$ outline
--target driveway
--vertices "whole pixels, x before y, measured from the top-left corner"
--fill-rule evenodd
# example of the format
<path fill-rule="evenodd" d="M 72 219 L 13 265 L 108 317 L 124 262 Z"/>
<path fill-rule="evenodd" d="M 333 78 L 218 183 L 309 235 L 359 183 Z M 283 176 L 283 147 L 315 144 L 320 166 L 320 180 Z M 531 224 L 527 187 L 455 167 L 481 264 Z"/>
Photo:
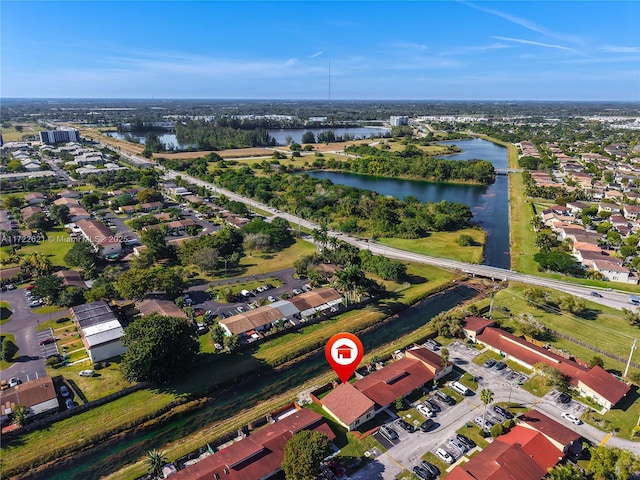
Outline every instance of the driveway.
<path fill-rule="evenodd" d="M 16 377 L 24 382 L 47 375 L 44 361 L 47 355 L 55 352 L 55 345 L 49 345 L 43 346 L 39 345 L 39 341 L 50 336 L 50 333 L 36 332 L 36 327 L 42 322 L 63 317 L 68 317 L 69 313 L 67 309 L 50 314 L 35 314 L 27 305 L 23 289 L 2 292 L 2 300 L 9 302 L 13 314 L 9 322 L 2 325 L 2 333 L 14 334 L 18 348 L 17 359 L 9 368 L 0 372 L 0 380 L 7 380 L 12 377 Z"/>

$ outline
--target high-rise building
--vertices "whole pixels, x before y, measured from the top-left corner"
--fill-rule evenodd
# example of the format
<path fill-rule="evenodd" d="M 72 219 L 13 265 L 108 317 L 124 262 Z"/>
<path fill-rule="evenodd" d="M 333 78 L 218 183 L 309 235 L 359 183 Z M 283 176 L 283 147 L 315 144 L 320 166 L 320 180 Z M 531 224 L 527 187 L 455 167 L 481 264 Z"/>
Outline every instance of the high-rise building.
<path fill-rule="evenodd" d="M 391 116 L 390 119 L 390 123 L 392 127 L 407 125 L 408 125 L 408 116 Z"/>
<path fill-rule="evenodd" d="M 43 131 L 39 131 L 41 142 L 47 144 L 51 144 L 71 142 L 80 142 L 80 136 L 78 130 L 71 128 L 67 127 L 63 127 L 57 130 Z"/>

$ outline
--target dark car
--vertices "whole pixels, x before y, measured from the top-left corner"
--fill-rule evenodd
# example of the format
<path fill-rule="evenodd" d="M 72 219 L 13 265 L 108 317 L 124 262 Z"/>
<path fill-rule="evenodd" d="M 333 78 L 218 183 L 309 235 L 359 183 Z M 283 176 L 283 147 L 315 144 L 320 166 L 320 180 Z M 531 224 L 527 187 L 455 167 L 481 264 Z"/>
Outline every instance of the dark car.
<path fill-rule="evenodd" d="M 440 472 L 439 468 L 435 465 L 425 460 L 423 460 L 420 465 L 420 466 L 434 476 L 434 477 L 440 474 Z"/>
<path fill-rule="evenodd" d="M 557 398 L 557 402 L 562 404 L 566 404 L 571 402 L 571 397 L 565 393 L 561 393 Z"/>
<path fill-rule="evenodd" d="M 593 292 L 590 292 L 590 295 L 594 297 L 601 298 L 602 298 L 602 295 L 599 293 L 595 291 L 591 291 Z"/>
<path fill-rule="evenodd" d="M 441 410 L 440 406 L 435 402 L 434 401 L 426 400 L 424 403 L 435 412 L 440 412 Z"/>
<path fill-rule="evenodd" d="M 492 358 L 490 358 L 484 362 L 483 366 L 487 368 L 491 368 L 492 367 L 496 364 L 496 360 Z"/>
<path fill-rule="evenodd" d="M 400 419 L 398 422 L 399 426 L 409 433 L 412 433 L 416 431 L 416 427 L 412 425 L 404 420 Z"/>
<path fill-rule="evenodd" d="M 497 362 L 493 367 L 494 369 L 499 371 L 505 369 L 507 365 L 503 362 Z"/>
<path fill-rule="evenodd" d="M 450 406 L 452 406 L 456 404 L 456 400 L 442 391 L 437 391 L 434 395 L 445 403 Z"/>
<path fill-rule="evenodd" d="M 461 434 L 457 434 L 456 437 L 457 440 L 468 447 L 470 449 L 474 448 L 477 445 L 474 441 L 467 437 Z"/>
<path fill-rule="evenodd" d="M 506 419 L 510 419 L 514 417 L 513 416 L 509 411 L 502 407 L 496 404 L 493 408 L 495 412 L 502 416 L 502 417 Z"/>
<path fill-rule="evenodd" d="M 413 469 L 413 473 L 419 478 L 423 480 L 431 480 L 434 476 L 429 472 L 420 466 L 414 466 Z"/>
<path fill-rule="evenodd" d="M 436 423 L 431 419 L 426 419 L 420 426 L 420 430 L 423 432 L 428 432 L 436 428 Z"/>
<path fill-rule="evenodd" d="M 41 345 L 47 345 L 55 342 L 55 339 L 50 337 L 45 339 L 39 341 L 40 346 Z"/>

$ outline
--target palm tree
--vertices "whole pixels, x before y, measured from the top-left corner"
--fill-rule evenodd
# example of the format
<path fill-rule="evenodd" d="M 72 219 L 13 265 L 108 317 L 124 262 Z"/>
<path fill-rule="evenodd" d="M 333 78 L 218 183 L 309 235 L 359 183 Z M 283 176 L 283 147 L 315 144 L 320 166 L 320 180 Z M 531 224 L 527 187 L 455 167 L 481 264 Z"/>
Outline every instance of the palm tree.
<path fill-rule="evenodd" d="M 440 349 L 441 357 L 441 364 L 443 368 L 446 368 L 450 357 L 450 354 L 448 348 L 444 347 Z"/>
<path fill-rule="evenodd" d="M 484 430 L 485 421 L 487 406 L 492 402 L 494 398 L 494 394 L 492 390 L 491 390 L 487 388 L 480 391 L 480 398 L 483 404 L 484 404 L 483 421 L 483 428 Z"/>
<path fill-rule="evenodd" d="M 23 426 L 27 423 L 28 418 L 30 414 L 30 409 L 23 405 L 16 405 L 13 410 L 13 421 L 16 425 Z"/>
<path fill-rule="evenodd" d="M 163 466 L 167 463 L 167 461 L 162 452 L 156 449 L 154 449 L 147 452 L 146 459 L 147 467 L 147 473 L 153 476 L 153 478 L 158 478 L 162 471 Z"/>

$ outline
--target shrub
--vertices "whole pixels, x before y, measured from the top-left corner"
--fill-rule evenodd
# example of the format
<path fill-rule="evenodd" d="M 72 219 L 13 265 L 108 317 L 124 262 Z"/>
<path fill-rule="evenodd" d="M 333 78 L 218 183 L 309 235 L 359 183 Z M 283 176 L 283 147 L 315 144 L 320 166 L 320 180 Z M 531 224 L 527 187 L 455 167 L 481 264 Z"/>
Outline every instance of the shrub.
<path fill-rule="evenodd" d="M 475 244 L 473 237 L 467 234 L 462 234 L 457 237 L 456 242 L 459 246 L 474 246 Z"/>

